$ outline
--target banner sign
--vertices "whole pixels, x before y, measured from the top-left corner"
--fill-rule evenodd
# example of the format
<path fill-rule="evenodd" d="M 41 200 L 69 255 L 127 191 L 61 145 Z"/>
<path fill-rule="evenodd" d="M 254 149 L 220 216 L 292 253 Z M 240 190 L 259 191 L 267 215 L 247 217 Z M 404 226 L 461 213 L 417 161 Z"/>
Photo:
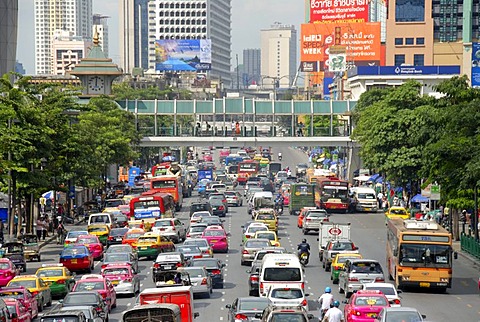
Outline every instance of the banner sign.
<path fill-rule="evenodd" d="M 473 88 L 480 88 L 480 43 L 476 42 L 475 42 L 473 43 L 472 44 L 472 59 L 471 80 L 471 84 Z"/>
<path fill-rule="evenodd" d="M 186 64 L 198 71 L 211 69 L 211 39 L 163 39 L 161 40 L 156 40 L 155 47 L 155 51 L 157 71 L 161 65 L 163 67 L 162 63 L 168 62 L 167 66 L 173 71 L 178 70 L 189 70 L 186 66 L 182 66 L 182 63 Z"/>
<path fill-rule="evenodd" d="M 329 59 L 327 62 L 328 70 L 331 72 L 342 72 L 346 71 L 346 65 L 347 67 L 346 60 L 346 54 L 344 53 L 341 53 L 337 54 L 331 54 L 329 55 Z"/>
<path fill-rule="evenodd" d="M 304 61 L 302 62 L 301 63 L 301 71 L 304 72 L 315 72 L 319 71 L 318 66 L 318 62 L 316 61 Z"/>
<path fill-rule="evenodd" d="M 337 22 L 341 21 L 346 22 L 368 22 L 369 10 L 368 10 L 370 0 L 310 0 L 310 22 Z"/>

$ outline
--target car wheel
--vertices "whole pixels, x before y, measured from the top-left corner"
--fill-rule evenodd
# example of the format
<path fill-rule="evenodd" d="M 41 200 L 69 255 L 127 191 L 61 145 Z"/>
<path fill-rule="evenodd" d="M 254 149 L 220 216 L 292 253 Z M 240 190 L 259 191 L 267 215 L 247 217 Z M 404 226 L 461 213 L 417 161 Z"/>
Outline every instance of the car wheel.
<path fill-rule="evenodd" d="M 39 254 L 37 257 L 37 261 L 40 262 L 41 261 L 41 257 Z"/>
<path fill-rule="evenodd" d="M 242 267 L 243 265 L 244 267 L 245 263 L 242 259 L 241 264 Z"/>
<path fill-rule="evenodd" d="M 22 271 L 25 272 L 27 271 L 26 265 L 25 264 L 22 268 Z"/>
<path fill-rule="evenodd" d="M 339 285 L 338 291 L 341 295 L 344 291 L 344 289 L 340 286 L 340 282 Z"/>
<path fill-rule="evenodd" d="M 328 272 L 330 271 L 330 265 L 326 264 L 325 265 L 325 271 Z"/>
<path fill-rule="evenodd" d="M 308 235 L 308 230 L 306 229 L 302 229 L 302 233 L 305 235 Z"/>
<path fill-rule="evenodd" d="M 43 301 L 41 301 L 43 300 L 39 301 L 38 306 L 38 312 L 43 312 Z"/>

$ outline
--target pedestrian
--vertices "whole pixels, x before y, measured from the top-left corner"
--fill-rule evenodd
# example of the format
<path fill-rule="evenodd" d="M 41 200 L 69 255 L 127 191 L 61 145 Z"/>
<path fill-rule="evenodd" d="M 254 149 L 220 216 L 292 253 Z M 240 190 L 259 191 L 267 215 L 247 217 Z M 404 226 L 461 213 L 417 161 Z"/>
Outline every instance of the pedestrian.
<path fill-rule="evenodd" d="M 57 244 L 63 244 L 64 238 L 64 231 L 65 229 L 62 222 L 60 220 L 56 228 Z"/>
<path fill-rule="evenodd" d="M 43 225 L 42 216 L 40 215 L 37 220 L 36 223 L 36 231 L 38 240 L 41 240 L 43 228 Z"/>
<path fill-rule="evenodd" d="M 235 123 L 235 133 L 236 135 L 240 135 L 241 130 L 240 129 L 240 125 L 238 121 Z"/>
<path fill-rule="evenodd" d="M 41 221 L 42 231 L 42 239 L 45 240 L 48 235 L 47 231 L 48 225 L 48 220 L 46 215 L 45 217 L 43 217 Z"/>

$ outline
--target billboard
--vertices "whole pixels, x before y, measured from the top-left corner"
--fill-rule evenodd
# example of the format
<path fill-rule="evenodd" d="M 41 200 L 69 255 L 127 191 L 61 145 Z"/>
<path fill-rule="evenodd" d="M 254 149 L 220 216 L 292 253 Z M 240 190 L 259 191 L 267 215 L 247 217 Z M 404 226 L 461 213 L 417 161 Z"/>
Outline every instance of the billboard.
<path fill-rule="evenodd" d="M 336 22 L 332 23 L 313 23 L 301 25 L 301 45 L 300 54 L 301 62 L 318 62 L 319 70 L 324 70 L 327 62 L 329 59 L 330 49 L 332 46 L 345 48 L 346 61 L 358 65 L 379 65 L 381 60 L 381 55 L 380 22 L 367 22 L 355 23 Z"/>
<path fill-rule="evenodd" d="M 156 40 L 155 46 L 156 66 L 156 70 L 169 70 L 173 71 L 192 70 L 181 64 L 186 64 L 198 71 L 207 70 L 211 69 L 211 39 L 167 39 L 165 40 Z"/>
<path fill-rule="evenodd" d="M 367 22 L 368 18 L 369 4 L 370 0 L 310 0 L 310 22 L 338 22 L 342 21 L 345 22 L 349 21 L 354 22 Z"/>
<path fill-rule="evenodd" d="M 472 43 L 472 59 L 471 80 L 471 86 L 474 88 L 479 88 L 480 86 L 480 43 L 476 42 Z"/>

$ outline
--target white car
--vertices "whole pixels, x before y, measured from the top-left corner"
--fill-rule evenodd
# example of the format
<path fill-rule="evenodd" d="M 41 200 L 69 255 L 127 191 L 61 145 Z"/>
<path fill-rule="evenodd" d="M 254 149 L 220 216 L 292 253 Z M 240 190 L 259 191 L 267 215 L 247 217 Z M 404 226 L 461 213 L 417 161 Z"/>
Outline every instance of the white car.
<path fill-rule="evenodd" d="M 177 243 L 186 239 L 186 230 L 185 226 L 179 219 L 175 218 L 167 218 L 163 219 L 157 219 L 151 229 L 152 232 L 157 233 L 162 236 L 169 237 L 173 242 Z"/>
<path fill-rule="evenodd" d="M 382 292 L 386 296 L 389 301 L 391 307 L 399 307 L 401 306 L 401 302 L 399 294 L 402 291 L 397 290 L 393 284 L 387 283 L 383 283 L 379 282 L 377 283 L 367 283 L 363 284 L 363 289 L 366 290 L 378 290 Z"/>
<path fill-rule="evenodd" d="M 210 298 L 210 294 L 212 293 L 213 286 L 211 277 L 208 273 L 204 267 L 185 267 L 180 269 L 189 274 L 189 275 L 192 286 L 192 290 L 194 295 L 202 295 L 206 297 L 206 298 Z"/>
<path fill-rule="evenodd" d="M 297 288 L 287 287 L 289 288 L 281 287 L 273 287 L 268 290 L 267 297 L 272 305 L 277 306 L 281 306 L 296 307 L 301 306 L 308 311 L 308 302 L 306 298 L 309 294 L 304 292 L 302 288 Z"/>
<path fill-rule="evenodd" d="M 83 235 L 87 235 L 89 234 L 87 230 L 83 231 L 78 230 L 80 231 L 70 231 L 68 232 L 64 242 L 66 244 L 74 244 L 77 240 L 78 236 Z"/>
<path fill-rule="evenodd" d="M 245 240 L 254 238 L 256 232 L 259 231 L 267 231 L 269 230 L 267 225 L 262 223 L 251 223 L 246 230 L 244 234 Z"/>
<path fill-rule="evenodd" d="M 190 218 L 190 225 L 197 223 L 199 223 L 202 219 L 202 217 L 211 216 L 211 213 L 208 211 L 197 211 L 199 212 L 194 212 Z"/>
<path fill-rule="evenodd" d="M 189 229 L 187 233 L 187 238 L 194 238 L 201 237 L 203 233 L 203 232 L 208 226 L 208 225 L 201 223 L 194 223 L 189 226 Z"/>
<path fill-rule="evenodd" d="M 183 242 L 183 246 L 196 246 L 202 251 L 202 255 L 204 258 L 207 257 L 212 257 L 213 259 L 213 251 L 207 240 L 203 238 L 188 238 Z"/>

